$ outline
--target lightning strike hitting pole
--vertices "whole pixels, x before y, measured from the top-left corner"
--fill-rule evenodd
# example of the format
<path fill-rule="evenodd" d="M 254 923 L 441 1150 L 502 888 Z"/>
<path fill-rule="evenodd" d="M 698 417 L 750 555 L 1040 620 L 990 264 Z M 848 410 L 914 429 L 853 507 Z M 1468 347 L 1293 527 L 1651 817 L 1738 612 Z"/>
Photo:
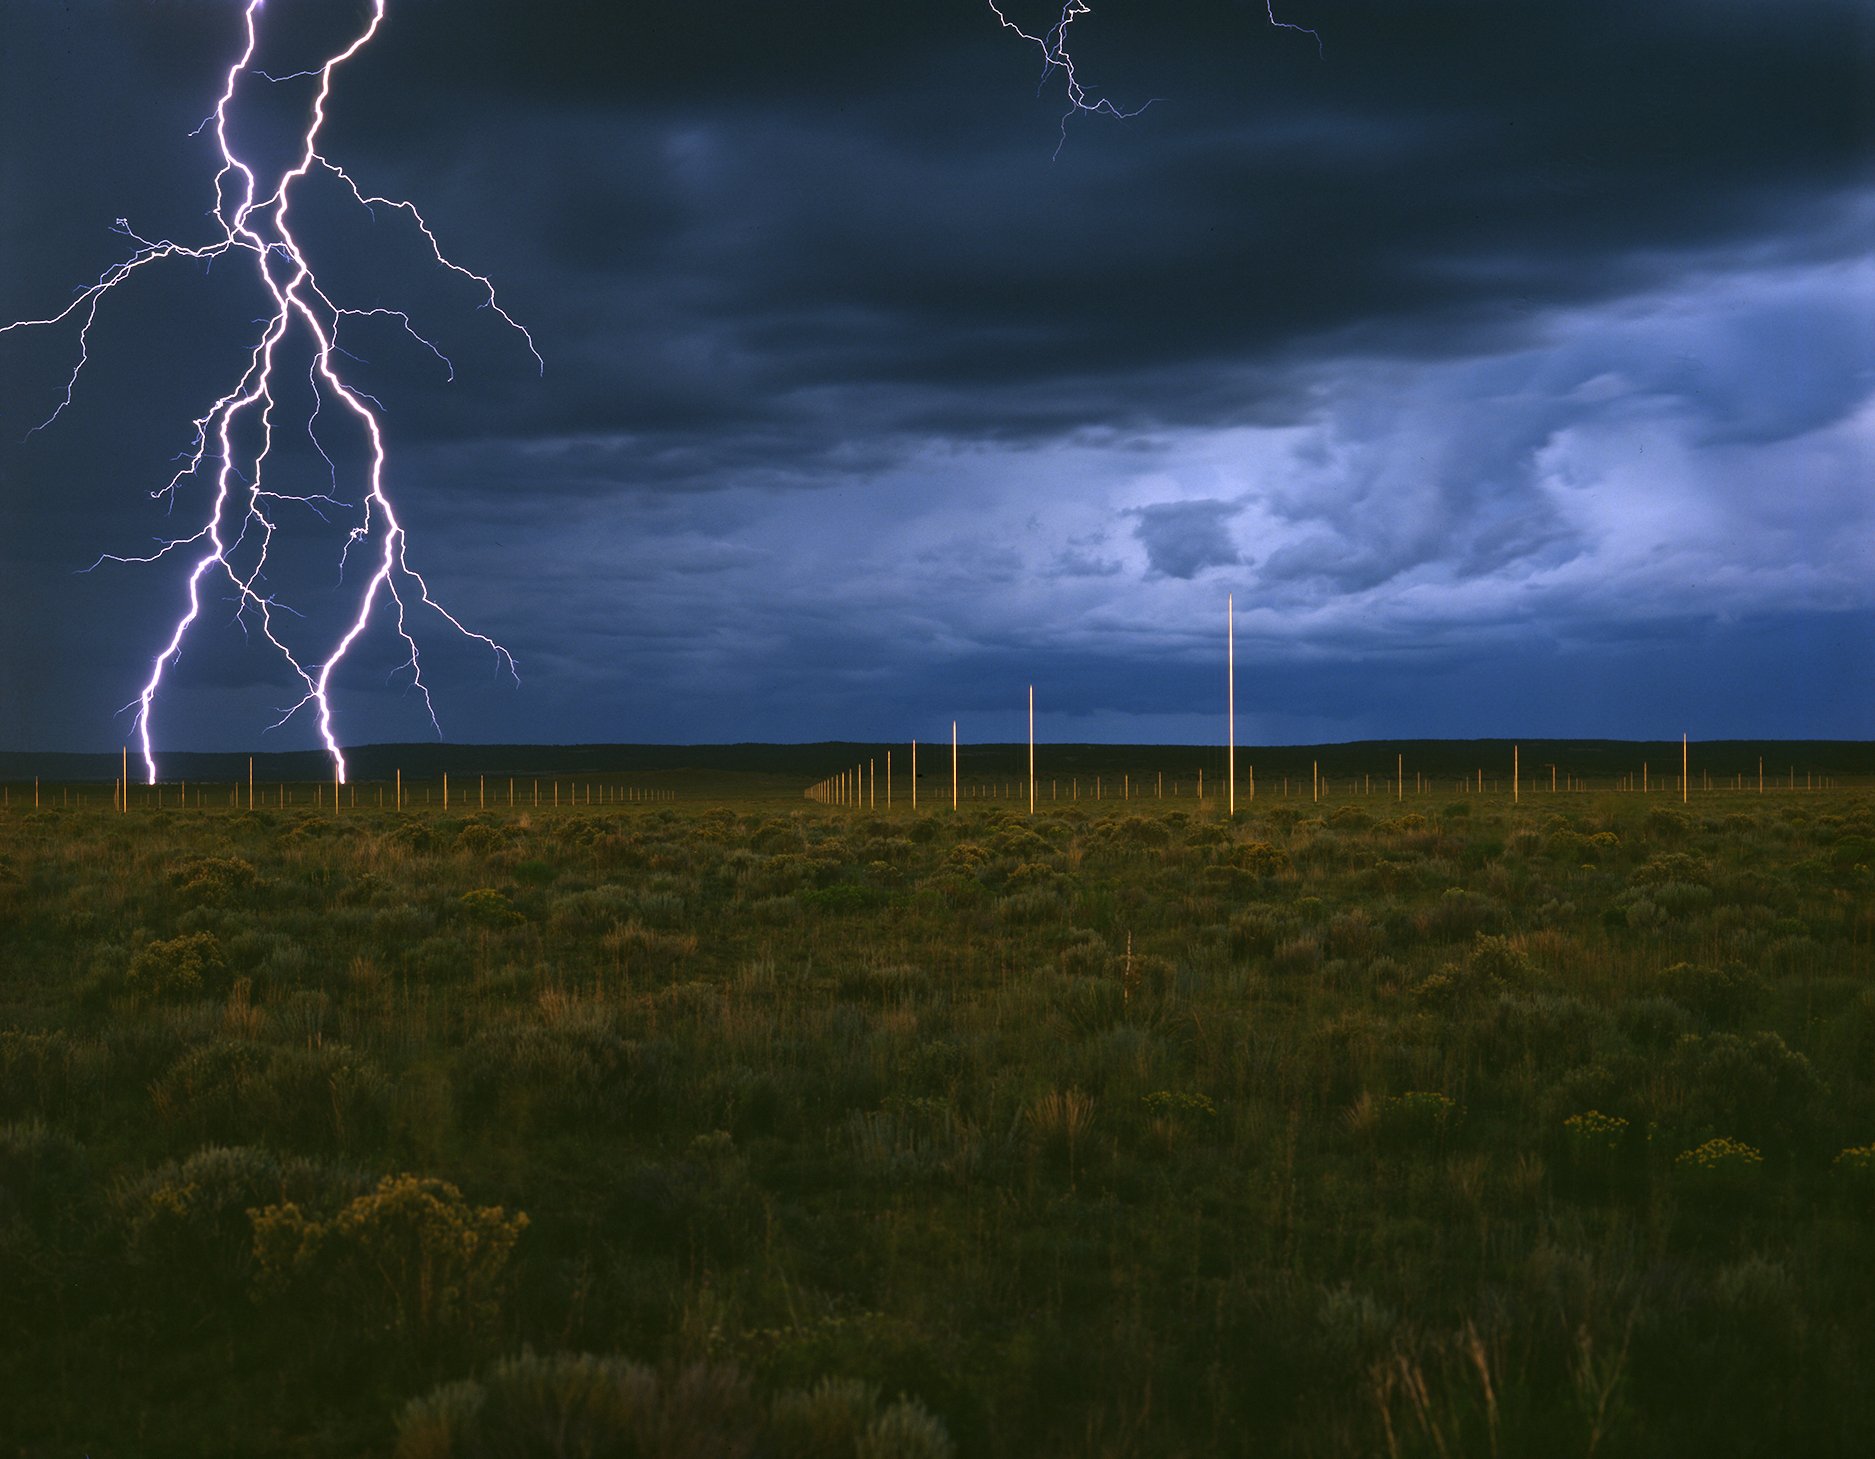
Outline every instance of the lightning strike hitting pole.
<path fill-rule="evenodd" d="M 315 173 L 335 181 L 369 212 L 381 206 L 408 214 L 439 266 L 479 285 L 487 307 L 521 335 L 538 366 L 543 363 L 530 335 L 498 304 L 491 281 L 446 258 L 427 221 L 411 203 L 367 194 L 343 169 L 316 150 L 335 74 L 374 39 L 385 18 L 387 0 L 371 0 L 369 18 L 351 41 L 315 68 L 275 77 L 255 68 L 264 0 L 246 0 L 243 48 L 226 71 L 220 96 L 201 130 L 210 130 L 219 156 L 211 215 L 220 235 L 201 245 L 145 239 L 120 218 L 115 226 L 134 248 L 55 315 L 0 326 L 0 332 L 78 321 L 78 357 L 57 407 L 35 430 L 51 424 L 71 402 L 88 357 L 91 330 L 106 297 L 147 266 L 175 258 L 208 265 L 225 257 L 248 257 L 273 307 L 237 381 L 193 421 L 193 443 L 180 470 L 153 497 L 174 499 L 179 487 L 212 474 L 212 502 L 202 526 L 142 557 L 102 554 L 97 562 L 148 563 L 196 552 L 186 579 L 186 602 L 134 703 L 134 728 L 148 782 L 156 781 L 152 726 L 155 698 L 203 609 L 204 584 L 225 575 L 242 629 L 251 617 L 304 690 L 272 728 L 309 708 L 341 784 L 347 769 L 333 723 L 331 696 L 335 671 L 369 625 L 381 599 L 408 656 L 402 664 L 441 736 L 407 613 L 414 602 L 430 608 L 463 635 L 485 645 L 518 681 L 512 656 L 497 641 L 469 629 L 432 598 L 426 580 L 408 563 L 406 534 L 384 483 L 386 448 L 376 402 L 340 374 L 340 327 L 346 318 L 389 317 L 453 371 L 449 362 L 400 309 L 342 307 L 324 291 L 288 220 L 297 187 Z M 285 607 L 261 587 L 277 523 L 268 513 L 276 502 L 303 505 L 317 513 L 349 506 L 330 495 L 294 495 L 267 487 L 262 470 L 272 446 L 277 356 L 288 337 L 303 338 L 313 357 L 308 379 L 316 398 L 306 429 L 328 466 L 333 462 L 315 432 L 320 404 L 335 400 L 353 420 L 367 447 L 363 500 L 340 553 L 340 573 L 352 546 L 367 542 L 376 548 L 374 569 L 355 596 L 349 624 L 320 659 L 305 658 L 284 639 L 273 610 Z M 311 80 L 314 94 L 294 164 L 264 183 L 230 139 L 230 112 L 244 79 L 272 85 Z M 244 422 L 258 429 L 259 447 L 237 457 L 234 434 Z M 238 566 L 232 554 L 246 545 L 253 559 Z"/>
<path fill-rule="evenodd" d="M 1003 29 L 1009 30 L 1038 49 L 1043 57 L 1038 92 L 1057 71 L 1065 78 L 1067 105 L 1060 122 L 1060 136 L 1054 156 L 1058 157 L 1066 139 L 1068 122 L 1077 113 L 1099 114 L 1122 120 L 1137 116 L 1153 104 L 1155 97 L 1130 110 L 1122 109 L 1107 99 L 1090 93 L 1080 79 L 1069 46 L 1069 29 L 1077 20 L 1093 12 L 1088 0 L 1066 0 L 1053 26 L 1038 35 L 1030 33 L 1009 18 L 997 0 L 985 0 Z M 1299 32 L 1316 40 L 1319 55 L 1324 47 L 1321 37 L 1314 29 L 1278 20 L 1274 13 L 1273 0 L 1266 0 L 1266 14 L 1271 27 Z"/>

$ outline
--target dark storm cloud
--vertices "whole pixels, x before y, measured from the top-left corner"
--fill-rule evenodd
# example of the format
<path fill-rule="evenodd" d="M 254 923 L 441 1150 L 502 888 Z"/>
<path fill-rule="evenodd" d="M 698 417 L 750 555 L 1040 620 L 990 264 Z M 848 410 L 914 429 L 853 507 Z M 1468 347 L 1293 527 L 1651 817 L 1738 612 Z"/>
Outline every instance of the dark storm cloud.
<path fill-rule="evenodd" d="M 1111 684 L 1187 639 L 1196 598 L 1229 579 L 1243 611 L 1282 615 L 1269 651 L 1331 699 L 1327 664 L 1433 637 L 1510 656 L 1534 619 L 1591 643 L 1694 601 L 1732 623 L 1868 611 L 1853 481 L 1875 389 L 1869 325 L 1871 11 L 1856 0 L 1510 6 L 1478 0 L 1283 4 L 1282 17 L 1320 29 L 1326 54 L 1247 3 L 1100 0 L 1075 32 L 1083 75 L 1139 117 L 1071 119 L 1057 156 L 1060 92 L 978 0 L 655 7 L 394 0 L 383 36 L 340 80 L 326 143 L 371 190 L 417 198 L 456 258 L 491 275 L 548 360 L 545 377 L 467 283 L 435 272 L 395 216 L 351 216 L 334 190 L 305 204 L 348 302 L 405 305 L 457 364 L 452 384 L 422 347 L 377 323 L 350 335 L 362 383 L 386 402 L 393 465 L 423 564 L 524 659 L 525 690 L 472 699 L 452 732 L 540 738 L 736 734 L 697 683 L 770 674 L 803 701 L 798 733 L 835 733 L 858 693 L 903 706 L 906 643 L 933 693 L 986 664 L 1053 656 Z M 181 288 L 114 312 L 68 421 L 15 447 L 61 386 L 71 341 L 0 337 L 0 640 L 0 742 L 85 736 L 125 698 L 173 581 L 119 571 L 71 590 L 68 568 L 166 529 L 142 498 L 216 374 L 166 364 L 160 320 L 195 317 Z M 199 237 L 213 155 L 186 137 L 213 98 L 237 5 L 13 6 L 0 41 L 0 317 L 40 311 L 118 255 L 107 222 L 122 213 L 150 234 Z M 365 7 L 270 5 L 269 43 L 285 58 Z M 187 340 L 235 359 L 245 300 Z M 871 637 L 897 645 L 863 681 L 815 677 L 826 661 L 871 662 Z M 200 654 L 203 683 L 256 672 L 232 647 Z M 362 735 L 406 712 L 360 683 Z M 1148 698 L 1201 692 L 1169 679 Z"/>
<path fill-rule="evenodd" d="M 1229 536 L 1229 523 L 1239 509 L 1228 502 L 1197 500 L 1147 506 L 1137 510 L 1136 535 L 1145 548 L 1150 571 L 1170 577 L 1189 580 L 1206 568 L 1240 563 L 1244 560 Z"/>
<path fill-rule="evenodd" d="M 1256 418 L 1262 393 L 1231 378 L 1247 362 L 1354 348 L 1437 355 L 1522 339 L 1540 306 L 1635 290 L 1674 274 L 1679 251 L 1774 230 L 1792 249 L 1820 236 L 1856 177 L 1864 126 L 1856 111 L 1866 32 L 1853 5 L 1802 4 L 1768 22 L 1721 6 L 1577 7 L 1566 17 L 1480 5 L 1338 6 L 1318 17 L 1334 39 L 1328 61 L 1220 5 L 1106 7 L 1082 30 L 1113 70 L 1166 99 L 1125 128 L 1077 118 L 1060 159 L 1041 167 L 1053 119 L 1027 88 L 987 85 L 1027 59 L 965 2 L 909 7 L 902 27 L 871 6 L 816 6 L 809 34 L 792 7 L 706 7 L 624 22 L 614 7 L 557 7 L 551 25 L 503 8 L 486 25 L 441 24 L 434 11 L 409 10 L 391 30 L 431 80 L 392 130 L 352 132 L 395 173 L 442 140 L 464 156 L 463 98 L 486 98 L 466 132 L 480 173 L 501 177 L 529 206 L 504 209 L 504 224 L 531 233 L 529 257 L 564 275 L 541 293 L 577 385 L 544 398 L 538 429 L 575 430 L 624 415 L 703 431 L 755 417 L 799 418 L 804 387 L 863 391 L 867 426 L 1050 434 L 1077 423 L 1199 423 Z M 425 144 L 423 126 L 447 118 L 446 134 Z"/>

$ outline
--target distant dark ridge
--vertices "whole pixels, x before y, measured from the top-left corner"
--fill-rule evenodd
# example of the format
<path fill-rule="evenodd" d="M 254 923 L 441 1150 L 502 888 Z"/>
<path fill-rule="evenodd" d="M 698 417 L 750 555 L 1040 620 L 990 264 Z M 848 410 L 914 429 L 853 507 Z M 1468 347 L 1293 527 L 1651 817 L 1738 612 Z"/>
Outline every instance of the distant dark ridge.
<path fill-rule="evenodd" d="M 802 744 L 614 745 L 498 745 L 398 744 L 347 748 L 350 777 L 355 782 L 389 781 L 400 769 L 406 780 L 478 776 L 527 778 L 746 774 L 812 781 L 873 760 L 881 776 L 890 751 L 896 777 L 910 774 L 909 743 L 826 742 Z M 1390 783 L 1402 755 L 1409 789 L 1416 775 L 1454 781 L 1482 770 L 1488 782 L 1508 778 L 1515 743 L 1526 785 L 1556 766 L 1559 776 L 1588 777 L 1599 784 L 1646 767 L 1657 784 L 1669 784 L 1679 771 L 1681 742 L 1596 739 L 1421 740 L 1238 747 L 1240 789 L 1253 768 L 1260 788 L 1284 777 L 1309 779 L 1315 765 L 1338 786 L 1354 776 Z M 1768 787 L 1803 781 L 1806 775 L 1858 779 L 1875 776 L 1875 740 L 1717 740 L 1690 744 L 1694 784 L 1742 775 L 1755 785 L 1761 756 Z M 1208 783 L 1225 773 L 1226 752 L 1221 745 L 1037 744 L 1038 777 L 1193 775 L 1202 767 Z M 0 781 L 111 782 L 119 775 L 120 758 L 110 754 L 0 752 Z M 162 780 L 230 783 L 246 779 L 249 756 L 240 753 L 175 752 L 159 756 Z M 255 777 L 269 783 L 330 781 L 330 764 L 322 751 L 290 751 L 253 755 Z M 960 772 L 973 778 L 1025 775 L 1027 745 L 1002 742 L 960 745 Z M 920 781 L 948 778 L 950 747 L 946 740 L 920 744 Z M 132 756 L 132 779 L 141 781 L 141 769 Z"/>

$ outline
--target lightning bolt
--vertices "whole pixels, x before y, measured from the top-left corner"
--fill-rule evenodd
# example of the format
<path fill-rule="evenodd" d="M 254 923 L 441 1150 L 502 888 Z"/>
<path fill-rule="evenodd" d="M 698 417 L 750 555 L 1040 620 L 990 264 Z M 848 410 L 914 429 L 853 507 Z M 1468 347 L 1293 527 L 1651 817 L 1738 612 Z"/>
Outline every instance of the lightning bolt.
<path fill-rule="evenodd" d="M 1135 117 L 1152 105 L 1155 97 L 1130 110 L 1120 108 L 1105 97 L 1090 93 L 1079 77 L 1069 46 L 1070 26 L 1093 11 L 1087 0 L 1066 0 L 1053 26 L 1037 36 L 1010 19 L 996 0 L 986 0 L 1001 26 L 1038 48 L 1042 57 L 1042 70 L 1037 94 L 1058 71 L 1065 80 L 1067 104 L 1060 121 L 1060 136 L 1054 156 L 1058 157 L 1066 139 L 1068 122 L 1078 113 L 1099 114 L 1122 120 Z M 1279 20 L 1274 14 L 1273 0 L 1265 0 L 1267 17 L 1271 27 L 1296 31 L 1316 39 L 1319 55 L 1323 47 L 1321 35 L 1311 28 Z"/>
<path fill-rule="evenodd" d="M 174 556 L 189 560 L 183 608 L 134 702 L 133 724 L 147 778 L 157 778 L 151 728 L 157 695 L 199 618 L 207 585 L 225 578 L 233 594 L 235 620 L 246 633 L 251 624 L 282 660 L 302 692 L 270 729 L 308 711 L 341 781 L 347 766 L 333 722 L 333 676 L 383 604 L 407 656 L 392 672 L 406 671 L 440 737 L 441 732 L 408 616 L 414 607 L 429 608 L 465 637 L 483 644 L 518 682 L 513 656 L 495 640 L 467 627 L 434 599 L 424 578 L 408 561 L 406 533 L 385 484 L 386 451 L 379 404 L 341 373 L 340 327 L 347 319 L 388 318 L 435 356 L 454 379 L 454 367 L 402 310 L 344 308 L 325 293 L 289 221 L 296 188 L 315 173 L 337 181 L 361 207 L 402 212 L 416 225 L 439 266 L 475 283 L 485 294 L 484 304 L 520 335 L 538 367 L 545 367 L 532 338 L 498 303 L 492 282 L 447 258 L 427 221 L 410 202 L 367 194 L 344 170 L 317 150 L 336 73 L 369 45 L 384 22 L 387 0 L 373 0 L 363 29 L 318 67 L 275 77 L 254 67 L 264 0 L 246 0 L 243 50 L 228 67 L 216 106 L 195 134 L 210 130 L 221 161 L 213 181 L 215 237 L 199 246 L 142 237 L 122 218 L 115 225 L 133 249 L 53 316 L 1 325 L 0 332 L 77 323 L 77 358 L 57 405 L 35 431 L 51 425 L 71 403 L 89 356 L 91 333 L 104 302 L 135 275 L 176 258 L 206 265 L 228 256 L 249 261 L 273 306 L 237 380 L 192 422 L 192 443 L 168 483 L 150 495 L 173 502 L 184 483 L 212 478 L 212 504 L 201 526 L 141 557 L 103 553 L 95 563 L 154 563 Z M 320 659 L 311 659 L 290 646 L 279 617 L 298 616 L 263 587 L 280 504 L 305 507 L 328 522 L 327 510 L 353 513 L 339 561 L 340 582 L 353 547 L 366 546 L 373 569 L 353 594 L 349 623 Z M 312 79 L 314 96 L 293 164 L 264 181 L 240 155 L 230 137 L 230 112 L 244 77 L 269 84 Z M 288 493 L 269 486 L 265 468 L 273 443 L 278 358 L 286 340 L 304 338 L 312 356 L 307 376 L 314 402 L 305 430 L 331 473 L 332 492 Z M 339 469 L 320 437 L 322 408 L 334 403 L 362 435 L 367 457 L 361 504 L 339 499 Z M 248 430 L 258 437 L 243 457 L 236 436 Z"/>

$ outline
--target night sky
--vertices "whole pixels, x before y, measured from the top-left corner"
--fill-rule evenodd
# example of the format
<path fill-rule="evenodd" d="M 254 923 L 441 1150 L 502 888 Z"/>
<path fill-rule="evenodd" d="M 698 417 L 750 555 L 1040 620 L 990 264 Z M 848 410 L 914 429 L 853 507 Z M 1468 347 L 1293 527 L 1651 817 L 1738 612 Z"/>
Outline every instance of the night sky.
<path fill-rule="evenodd" d="M 514 652 L 521 682 L 435 615 L 412 614 L 445 736 L 471 742 L 877 739 L 1018 739 L 1030 681 L 1044 740 L 1221 741 L 1225 593 L 1236 597 L 1241 742 L 1449 736 L 1870 737 L 1875 726 L 1875 6 L 1864 0 L 1278 1 L 1323 40 L 1269 26 L 1261 0 L 1098 0 L 1071 33 L 1081 81 L 1136 117 L 1063 116 L 1064 87 L 980 0 L 804 0 L 652 6 L 605 0 L 394 0 L 380 39 L 339 75 L 322 149 L 372 192 L 415 200 L 454 259 L 489 276 L 545 357 L 545 375 L 468 282 L 438 270 L 404 218 L 365 215 L 324 180 L 303 193 L 303 240 L 339 303 L 407 309 L 456 370 L 379 318 L 347 325 L 348 370 L 383 404 L 391 488 L 437 599 Z M 199 412 L 238 375 L 263 299 L 247 262 L 149 271 L 105 304 L 70 409 L 39 434 L 77 355 L 72 328 L 0 335 L 0 749 L 112 749 L 182 593 L 182 564 L 85 567 L 194 529 L 207 497 L 153 501 Z M 201 123 L 241 35 L 235 0 L 5 1 L 0 21 L 0 321 L 51 313 L 126 251 L 115 217 L 147 237 L 210 242 L 215 156 Z M 262 732 L 298 694 L 278 662 L 246 641 L 224 592 L 212 600 L 157 708 L 159 749 L 294 748 L 317 743 L 308 720 Z M 340 629 L 336 552 L 349 519 L 282 504 L 274 591 L 314 662 Z M 351 744 L 432 736 L 391 632 L 365 637 L 339 677 L 339 732 Z M 269 0 L 262 65 L 279 75 L 312 65 L 365 11 L 351 0 Z M 277 157 L 309 83 L 250 81 L 237 97 L 237 139 Z M 300 396 L 285 393 L 274 485 L 324 491 Z M 1011 3 L 1009 15 L 1042 29 L 1048 8 Z M 333 428 L 341 491 L 356 459 Z"/>

